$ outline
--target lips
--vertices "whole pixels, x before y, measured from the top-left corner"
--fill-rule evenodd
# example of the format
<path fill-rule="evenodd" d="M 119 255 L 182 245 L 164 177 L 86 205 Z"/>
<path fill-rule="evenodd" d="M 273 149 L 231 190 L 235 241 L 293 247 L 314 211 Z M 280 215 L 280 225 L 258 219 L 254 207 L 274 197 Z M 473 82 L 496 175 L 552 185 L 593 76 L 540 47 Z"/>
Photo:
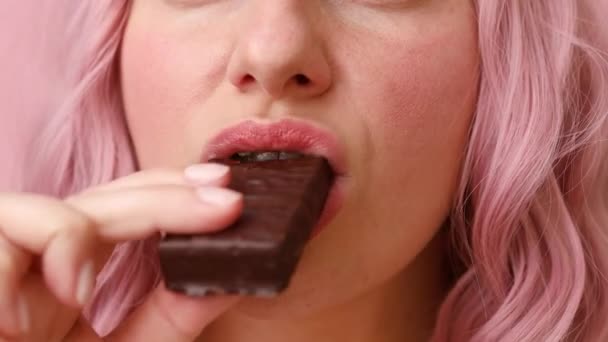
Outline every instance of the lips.
<path fill-rule="evenodd" d="M 201 159 L 202 163 L 214 159 L 224 159 L 229 158 L 238 153 L 245 152 L 278 151 L 293 152 L 303 154 L 321 156 L 327 159 L 336 177 L 345 176 L 345 163 L 343 150 L 337 138 L 329 131 L 308 123 L 294 120 L 283 120 L 275 123 L 265 124 L 250 121 L 246 121 L 223 130 L 208 143 Z"/>
<path fill-rule="evenodd" d="M 227 159 L 244 152 L 254 152 L 277 151 L 310 155 L 321 156 L 327 159 L 334 173 L 334 180 L 329 192 L 325 205 L 317 226 L 313 228 L 312 237 L 317 235 L 331 220 L 337 213 L 343 204 L 346 174 L 346 168 L 344 150 L 337 138 L 332 132 L 307 122 L 292 120 L 283 120 L 278 122 L 268 123 L 260 123 L 253 121 L 246 121 L 225 129 L 210 140 L 202 154 L 201 161 L 206 162 L 215 159 Z"/>

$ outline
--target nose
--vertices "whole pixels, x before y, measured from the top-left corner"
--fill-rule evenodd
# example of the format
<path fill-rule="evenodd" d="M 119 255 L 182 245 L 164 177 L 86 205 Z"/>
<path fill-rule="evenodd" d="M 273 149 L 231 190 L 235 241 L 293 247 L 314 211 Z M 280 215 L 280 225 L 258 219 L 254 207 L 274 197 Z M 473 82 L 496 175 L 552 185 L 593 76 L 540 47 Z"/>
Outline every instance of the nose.
<path fill-rule="evenodd" d="M 302 98 L 319 96 L 331 87 L 331 71 L 321 35 L 314 27 L 315 13 L 309 5 L 314 1 L 288 0 L 250 1 L 244 13 L 245 17 L 242 25 L 238 30 L 237 40 L 228 64 L 227 75 L 230 82 L 242 92 L 263 91 L 273 99 L 290 98 Z"/>

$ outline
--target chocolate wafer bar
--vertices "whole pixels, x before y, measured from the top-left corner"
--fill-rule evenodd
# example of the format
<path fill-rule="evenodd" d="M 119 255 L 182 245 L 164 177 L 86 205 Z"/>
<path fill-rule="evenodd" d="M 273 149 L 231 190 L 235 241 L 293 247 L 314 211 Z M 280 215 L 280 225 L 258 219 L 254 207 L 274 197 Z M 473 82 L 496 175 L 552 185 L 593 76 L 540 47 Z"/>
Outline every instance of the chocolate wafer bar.
<path fill-rule="evenodd" d="M 171 290 L 194 296 L 201 296 L 213 294 L 232 294 L 262 296 L 274 296 L 286 288 L 295 269 L 305 244 L 309 239 L 312 228 L 316 225 L 324 205 L 332 179 L 332 171 L 326 159 L 319 157 L 304 156 L 285 160 L 249 161 L 222 160 L 231 168 L 231 181 L 228 187 L 244 194 L 244 207 L 242 215 L 233 225 L 221 231 L 203 235 L 167 235 L 160 241 L 159 248 L 161 267 L 166 286 Z"/>

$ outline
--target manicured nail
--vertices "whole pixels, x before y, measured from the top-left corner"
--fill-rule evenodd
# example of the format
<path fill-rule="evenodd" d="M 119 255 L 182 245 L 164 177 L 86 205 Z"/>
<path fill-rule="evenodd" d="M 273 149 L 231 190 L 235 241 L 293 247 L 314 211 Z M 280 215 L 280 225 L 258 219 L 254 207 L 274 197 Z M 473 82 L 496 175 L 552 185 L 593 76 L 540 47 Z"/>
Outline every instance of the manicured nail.
<path fill-rule="evenodd" d="M 24 296 L 21 293 L 18 297 L 18 308 L 19 326 L 22 334 L 26 334 L 29 332 L 31 323 L 29 311 L 28 304 Z"/>
<path fill-rule="evenodd" d="M 201 164 L 193 165 L 188 167 L 184 170 L 184 174 L 186 178 L 192 181 L 200 183 L 207 183 L 218 179 L 226 175 L 229 171 L 229 167 L 225 165 L 213 163 L 206 164 Z"/>
<path fill-rule="evenodd" d="M 232 190 L 222 188 L 212 187 L 201 187 L 196 190 L 197 195 L 202 202 L 212 205 L 219 206 L 228 206 L 233 204 L 241 199 L 242 195 L 239 193 Z"/>
<path fill-rule="evenodd" d="M 84 306 L 88 301 L 92 294 L 94 288 L 95 280 L 94 265 L 92 260 L 87 260 L 83 265 L 78 276 L 77 286 L 76 293 L 76 299 L 79 304 Z"/>

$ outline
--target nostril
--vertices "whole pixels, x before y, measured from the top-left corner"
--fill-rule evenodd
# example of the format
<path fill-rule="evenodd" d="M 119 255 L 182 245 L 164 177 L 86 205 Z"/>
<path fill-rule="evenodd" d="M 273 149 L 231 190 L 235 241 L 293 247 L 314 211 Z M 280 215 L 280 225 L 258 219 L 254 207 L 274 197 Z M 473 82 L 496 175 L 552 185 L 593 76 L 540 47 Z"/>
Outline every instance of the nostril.
<path fill-rule="evenodd" d="M 241 84 L 243 85 L 251 83 L 255 81 L 255 79 L 252 75 L 248 74 L 241 79 Z"/>
<path fill-rule="evenodd" d="M 307 85 L 311 82 L 309 78 L 305 75 L 301 74 L 298 74 L 294 76 L 295 80 L 298 85 Z"/>

